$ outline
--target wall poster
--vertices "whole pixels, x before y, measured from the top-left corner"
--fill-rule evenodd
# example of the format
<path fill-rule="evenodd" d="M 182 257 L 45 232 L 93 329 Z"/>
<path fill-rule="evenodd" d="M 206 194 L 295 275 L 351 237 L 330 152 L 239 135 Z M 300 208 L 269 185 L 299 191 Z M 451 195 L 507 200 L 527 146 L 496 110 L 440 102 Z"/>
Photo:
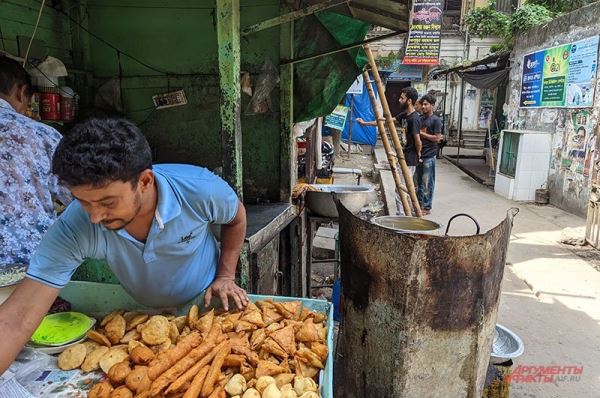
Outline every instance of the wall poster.
<path fill-rule="evenodd" d="M 411 24 L 407 43 L 402 63 L 405 65 L 438 65 L 441 39 L 441 29 L 443 9 L 443 0 L 414 0 L 413 5 Z"/>
<path fill-rule="evenodd" d="M 594 85 L 597 73 L 599 36 L 594 36 L 583 40 L 546 49 L 525 55 L 523 59 L 520 103 L 520 107 L 592 107 L 595 89 Z"/>

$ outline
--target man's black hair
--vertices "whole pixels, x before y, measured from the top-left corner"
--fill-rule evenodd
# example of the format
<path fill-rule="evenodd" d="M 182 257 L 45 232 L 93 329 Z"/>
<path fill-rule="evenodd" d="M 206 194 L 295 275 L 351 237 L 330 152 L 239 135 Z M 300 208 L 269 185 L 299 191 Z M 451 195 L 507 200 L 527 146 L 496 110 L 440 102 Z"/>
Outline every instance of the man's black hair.
<path fill-rule="evenodd" d="M 430 94 L 425 94 L 420 100 L 421 102 L 426 101 L 432 105 L 435 105 L 436 101 L 436 97 Z"/>
<path fill-rule="evenodd" d="M 131 182 L 134 187 L 141 172 L 152 167 L 152 156 L 149 144 L 144 136 L 135 124 L 125 119 L 119 118 L 92 118 L 75 126 L 62 139 L 57 147 L 53 157 L 52 168 L 53 173 L 57 175 L 60 181 L 70 187 L 88 185 L 99 187 L 116 181 Z"/>
<path fill-rule="evenodd" d="M 401 93 L 404 93 L 407 98 L 411 100 L 413 105 L 416 104 L 417 101 L 419 97 L 416 89 L 412 87 L 406 87 L 401 90 Z"/>
<path fill-rule="evenodd" d="M 26 87 L 26 95 L 30 97 L 33 93 L 33 88 L 30 77 L 26 70 L 22 66 L 19 62 L 6 56 L 0 55 L 0 93 L 6 95 L 10 95 L 14 87 L 20 88 L 25 85 Z"/>

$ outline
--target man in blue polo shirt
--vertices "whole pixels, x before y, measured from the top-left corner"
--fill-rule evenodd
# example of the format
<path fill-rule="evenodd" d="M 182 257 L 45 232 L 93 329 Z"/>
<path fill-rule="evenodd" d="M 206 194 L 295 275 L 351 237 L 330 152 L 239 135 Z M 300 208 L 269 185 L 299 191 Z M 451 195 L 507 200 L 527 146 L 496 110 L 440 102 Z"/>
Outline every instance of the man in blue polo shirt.
<path fill-rule="evenodd" d="M 152 165 L 150 148 L 145 138 L 135 125 L 123 119 L 93 119 L 77 126 L 60 141 L 53 158 L 53 171 L 70 190 L 75 200 L 48 231 L 31 260 L 27 275 L 7 301 L 0 306 L 0 374 L 6 369 L 30 337 L 54 300 L 82 261 L 87 258 L 105 259 L 126 290 L 140 303 L 155 307 L 166 307 L 185 303 L 206 289 L 206 304 L 214 296 L 218 296 L 227 310 L 229 298 L 233 300 L 240 309 L 248 303 L 247 293 L 235 284 L 235 272 L 246 229 L 246 219 L 244 207 L 227 183 L 204 168 L 178 164 Z M 210 229 L 211 224 L 221 224 L 221 249 Z"/>

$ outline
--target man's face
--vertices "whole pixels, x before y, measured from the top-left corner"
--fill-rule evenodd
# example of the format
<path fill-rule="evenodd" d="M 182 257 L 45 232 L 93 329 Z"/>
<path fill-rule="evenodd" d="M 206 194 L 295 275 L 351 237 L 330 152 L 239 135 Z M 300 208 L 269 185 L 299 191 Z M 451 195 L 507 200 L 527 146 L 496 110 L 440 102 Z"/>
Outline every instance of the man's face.
<path fill-rule="evenodd" d="M 139 181 L 134 187 L 131 182 L 114 181 L 100 187 L 88 185 L 71 187 L 71 193 L 81 204 L 83 208 L 88 214 L 92 223 L 97 224 L 101 224 L 108 229 L 113 230 L 118 230 L 125 227 L 134 220 L 139 213 L 142 207 L 143 184 Z"/>
<path fill-rule="evenodd" d="M 401 111 L 405 111 L 407 109 L 408 105 L 408 99 L 405 94 L 406 93 L 401 93 L 399 99 L 400 109 Z"/>
<path fill-rule="evenodd" d="M 422 110 L 423 114 L 427 115 L 431 115 L 433 112 L 433 110 L 434 106 L 429 102 L 425 100 L 423 101 L 422 102 Z"/>
<path fill-rule="evenodd" d="M 31 95 L 29 95 L 29 88 L 25 85 L 19 86 L 15 85 L 8 96 L 2 96 L 5 100 L 9 102 L 11 106 L 15 109 L 15 111 L 25 116 L 31 100 Z"/>

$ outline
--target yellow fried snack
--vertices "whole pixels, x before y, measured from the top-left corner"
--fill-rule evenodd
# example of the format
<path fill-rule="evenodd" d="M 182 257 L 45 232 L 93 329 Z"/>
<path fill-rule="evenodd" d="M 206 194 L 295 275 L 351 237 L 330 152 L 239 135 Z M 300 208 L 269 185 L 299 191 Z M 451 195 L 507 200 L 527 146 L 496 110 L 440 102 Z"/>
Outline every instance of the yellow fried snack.
<path fill-rule="evenodd" d="M 122 361 L 126 360 L 129 356 L 125 351 L 118 349 L 111 349 L 101 357 L 99 361 L 99 365 L 103 372 L 107 374 L 111 367 L 115 364 Z"/>
<path fill-rule="evenodd" d="M 141 335 L 137 330 L 133 329 L 124 334 L 126 335 L 124 335 L 118 342 L 126 344 L 134 340 L 139 340 L 141 337 Z"/>
<path fill-rule="evenodd" d="M 260 378 L 262 376 L 274 376 L 282 373 L 286 373 L 286 369 L 279 365 L 267 360 L 260 360 L 257 367 L 256 372 L 256 377 Z"/>
<path fill-rule="evenodd" d="M 141 325 L 149 319 L 149 315 L 147 314 L 135 314 L 137 315 L 131 317 L 131 320 L 127 322 L 127 326 L 126 329 L 127 331 L 132 330 L 136 328 Z"/>
<path fill-rule="evenodd" d="M 81 370 L 84 372 L 90 372 L 99 369 L 99 362 L 102 357 L 109 351 L 109 348 L 104 346 L 99 346 L 98 348 L 86 355 L 84 362 L 81 365 Z"/>
<path fill-rule="evenodd" d="M 84 361 L 87 353 L 86 346 L 82 344 L 77 344 L 68 348 L 59 355 L 58 360 L 58 365 L 60 369 L 65 370 L 70 370 L 75 369 L 80 367 Z"/>
<path fill-rule="evenodd" d="M 192 325 L 198 330 L 202 333 L 208 333 L 212 326 L 215 318 L 215 313 L 214 309 L 204 315 L 200 318 L 193 324 Z"/>
<path fill-rule="evenodd" d="M 218 380 L 219 374 L 220 376 L 220 371 L 226 356 L 230 354 L 231 348 L 230 344 L 226 344 L 216 355 L 211 365 L 203 385 L 200 396 L 204 397 L 208 397 L 212 393 L 215 388 L 215 384 Z"/>
<path fill-rule="evenodd" d="M 189 311 L 187 320 L 188 324 L 191 328 L 195 327 L 195 325 L 199 318 L 199 307 L 195 304 L 191 306 Z"/>
<path fill-rule="evenodd" d="M 313 318 L 308 318 L 296 333 L 295 337 L 297 341 L 304 342 L 316 342 L 320 340 L 319 332 L 316 326 L 313 322 Z"/>
<path fill-rule="evenodd" d="M 87 334 L 87 337 L 91 340 L 101 345 L 109 347 L 112 345 L 108 338 L 103 334 L 99 332 L 94 330 L 90 330 Z"/>
<path fill-rule="evenodd" d="M 164 316 L 156 315 L 150 318 L 144 326 L 141 332 L 143 342 L 150 345 L 158 345 L 163 343 L 169 339 L 169 322 Z"/>
<path fill-rule="evenodd" d="M 129 365 L 129 361 L 123 361 L 118 363 L 117 363 L 110 368 L 107 375 L 112 385 L 120 385 L 124 383 L 126 378 L 132 370 Z"/>
<path fill-rule="evenodd" d="M 125 333 L 126 326 L 126 322 L 124 318 L 120 315 L 116 313 L 111 319 L 105 326 L 105 332 L 106 336 L 112 344 L 117 344 L 123 337 Z"/>
<path fill-rule="evenodd" d="M 181 316 L 174 318 L 171 322 L 171 323 L 176 325 L 178 329 L 179 333 L 181 333 L 186 325 L 187 321 L 187 317 L 185 316 Z"/>
<path fill-rule="evenodd" d="M 272 332 L 269 336 L 279 344 L 288 354 L 293 355 L 296 349 L 296 341 L 293 326 L 290 325 L 276 331 Z"/>
<path fill-rule="evenodd" d="M 128 348 L 128 353 L 131 354 L 132 350 L 137 347 L 142 346 L 142 347 L 146 347 L 144 344 L 136 340 L 132 340 L 127 343 Z"/>
<path fill-rule="evenodd" d="M 176 344 L 178 340 L 180 333 L 178 328 L 176 324 L 172 321 L 170 322 L 169 337 L 170 341 L 174 344 Z"/>
<path fill-rule="evenodd" d="M 105 380 L 93 386 L 90 390 L 87 395 L 88 398 L 110 398 L 111 394 L 114 389 L 109 382 Z"/>
<path fill-rule="evenodd" d="M 91 340 L 88 340 L 82 343 L 86 348 L 86 350 L 87 354 L 91 353 L 91 352 L 100 347 L 102 346 L 96 342 Z"/>
<path fill-rule="evenodd" d="M 111 321 L 115 316 L 120 315 L 124 313 L 124 311 L 120 309 L 113 311 L 104 317 L 100 323 L 100 326 L 103 327 Z"/>

